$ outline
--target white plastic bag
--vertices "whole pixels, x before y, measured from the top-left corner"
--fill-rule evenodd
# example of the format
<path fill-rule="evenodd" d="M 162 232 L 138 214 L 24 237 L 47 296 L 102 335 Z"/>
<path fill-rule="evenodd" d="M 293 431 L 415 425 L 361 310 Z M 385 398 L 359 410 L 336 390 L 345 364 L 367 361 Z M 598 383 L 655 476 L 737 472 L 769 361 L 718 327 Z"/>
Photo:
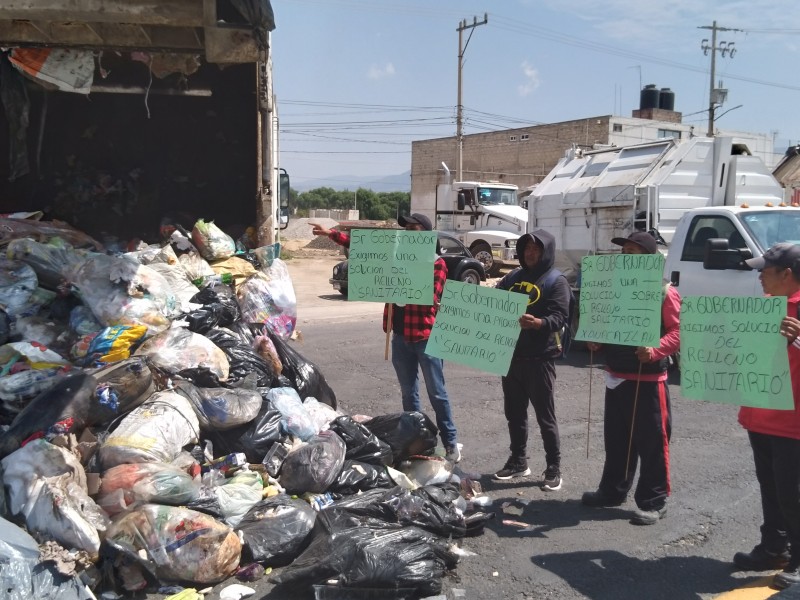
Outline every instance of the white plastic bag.
<path fill-rule="evenodd" d="M 125 463 L 156 462 L 171 462 L 179 455 L 183 447 L 198 440 L 199 423 L 189 401 L 181 395 L 171 391 L 162 391 L 154 394 L 144 403 L 128 414 L 100 447 L 99 456 L 104 470 Z"/>
<path fill-rule="evenodd" d="M 8 493 L 10 513 L 14 515 L 23 515 L 29 530 L 38 532 L 69 548 L 76 548 L 96 554 L 100 546 L 100 532 L 105 531 L 108 523 L 107 517 L 88 495 L 84 469 L 75 455 L 42 439 L 31 442 L 2 459 L 3 481 Z"/>

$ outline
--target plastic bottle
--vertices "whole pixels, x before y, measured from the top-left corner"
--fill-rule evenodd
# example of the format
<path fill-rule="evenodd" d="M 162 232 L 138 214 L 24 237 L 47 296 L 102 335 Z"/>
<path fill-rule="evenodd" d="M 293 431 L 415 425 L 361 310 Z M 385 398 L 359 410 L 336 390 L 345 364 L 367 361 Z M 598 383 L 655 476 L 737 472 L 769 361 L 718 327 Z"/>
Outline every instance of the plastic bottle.
<path fill-rule="evenodd" d="M 214 284 L 222 284 L 231 285 L 233 282 L 233 275 L 230 273 L 220 273 L 222 274 L 211 275 L 207 275 L 193 280 L 192 283 L 196 286 L 202 288 Z"/>

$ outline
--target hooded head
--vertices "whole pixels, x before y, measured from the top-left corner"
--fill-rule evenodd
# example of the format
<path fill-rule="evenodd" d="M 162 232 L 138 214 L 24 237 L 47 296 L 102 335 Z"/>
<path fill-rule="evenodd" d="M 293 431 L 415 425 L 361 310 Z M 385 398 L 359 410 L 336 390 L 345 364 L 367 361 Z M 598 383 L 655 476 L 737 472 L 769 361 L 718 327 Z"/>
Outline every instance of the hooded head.
<path fill-rule="evenodd" d="M 555 237 L 543 229 L 537 229 L 530 233 L 526 233 L 517 240 L 516 249 L 519 262 L 521 267 L 530 272 L 537 277 L 549 270 L 554 265 L 555 251 Z M 541 250 L 539 260 L 534 264 L 527 264 L 525 258 L 525 250 L 528 244 L 536 244 L 540 246 Z"/>

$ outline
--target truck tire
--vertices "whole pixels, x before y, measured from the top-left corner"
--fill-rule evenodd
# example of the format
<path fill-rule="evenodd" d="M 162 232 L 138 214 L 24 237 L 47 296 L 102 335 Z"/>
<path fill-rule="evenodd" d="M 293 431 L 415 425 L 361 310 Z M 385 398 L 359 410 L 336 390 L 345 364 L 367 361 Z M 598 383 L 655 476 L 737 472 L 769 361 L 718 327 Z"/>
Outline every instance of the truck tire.
<path fill-rule="evenodd" d="M 346 286 L 339 288 L 339 292 L 347 299 L 348 294 L 348 290 Z"/>
<path fill-rule="evenodd" d="M 498 275 L 499 271 L 499 266 L 494 259 L 491 247 L 488 243 L 482 242 L 478 242 L 471 247 L 470 250 L 473 256 L 483 264 L 487 277 L 494 277 Z"/>
<path fill-rule="evenodd" d="M 467 268 L 460 274 L 459 279 L 461 282 L 475 284 L 480 285 L 481 280 L 479 272 L 475 269 Z"/>

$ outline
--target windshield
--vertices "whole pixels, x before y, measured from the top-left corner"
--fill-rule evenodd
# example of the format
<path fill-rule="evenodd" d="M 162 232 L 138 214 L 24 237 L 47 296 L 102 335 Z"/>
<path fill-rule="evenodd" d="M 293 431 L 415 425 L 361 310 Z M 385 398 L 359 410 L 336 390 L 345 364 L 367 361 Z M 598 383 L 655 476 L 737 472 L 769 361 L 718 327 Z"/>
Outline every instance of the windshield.
<path fill-rule="evenodd" d="M 513 189 L 482 187 L 478 189 L 478 202 L 482 205 L 518 205 L 517 196 L 517 191 Z"/>
<path fill-rule="evenodd" d="M 800 210 L 796 211 L 770 211 L 750 213 L 740 215 L 742 221 L 751 234 L 762 251 L 764 251 L 776 243 L 781 242 L 791 242 L 800 245 Z"/>

